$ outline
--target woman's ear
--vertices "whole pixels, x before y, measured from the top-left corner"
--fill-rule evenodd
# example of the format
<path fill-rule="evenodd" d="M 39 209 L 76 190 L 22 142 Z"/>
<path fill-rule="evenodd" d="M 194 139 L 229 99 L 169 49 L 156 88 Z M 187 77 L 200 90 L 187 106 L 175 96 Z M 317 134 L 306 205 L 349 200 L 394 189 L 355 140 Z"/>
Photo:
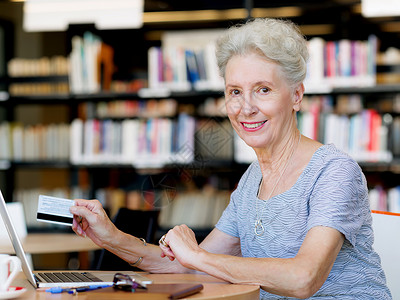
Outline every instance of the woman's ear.
<path fill-rule="evenodd" d="M 300 111 L 301 105 L 301 101 L 302 101 L 305 89 L 303 83 L 301 83 L 295 88 L 293 98 L 293 109 L 296 111 Z"/>

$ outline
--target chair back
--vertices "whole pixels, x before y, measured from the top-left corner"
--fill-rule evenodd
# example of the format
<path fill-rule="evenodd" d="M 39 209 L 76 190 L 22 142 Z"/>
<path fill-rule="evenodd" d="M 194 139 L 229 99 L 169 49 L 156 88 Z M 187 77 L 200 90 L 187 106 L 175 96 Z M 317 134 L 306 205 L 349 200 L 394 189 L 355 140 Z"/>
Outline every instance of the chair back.
<path fill-rule="evenodd" d="M 155 234 L 158 227 L 158 221 L 159 211 L 157 210 L 148 211 L 138 210 L 133 210 L 126 208 L 120 208 L 113 219 L 113 222 L 117 228 L 124 232 L 139 238 L 144 238 L 149 243 L 154 243 Z M 117 271 L 130 270 L 134 269 L 128 263 L 112 253 L 103 249 L 101 252 L 96 268 L 98 270 L 112 270 Z"/>
<path fill-rule="evenodd" d="M 373 246 L 376 252 L 380 255 L 382 266 L 386 276 L 387 284 L 391 292 L 394 299 L 400 299 L 400 225 L 400 214 L 376 211 L 372 211 L 373 224 L 374 236 L 375 238 Z"/>
<path fill-rule="evenodd" d="M 7 202 L 6 205 L 11 219 L 16 230 L 17 234 L 20 239 L 24 239 L 26 237 L 27 233 L 27 229 L 24 212 L 23 204 L 20 202 Z M 5 240 L 9 241 L 11 246 L 11 241 L 3 221 L 1 217 L 0 218 L 0 240 Z"/>
<path fill-rule="evenodd" d="M 20 202 L 6 202 L 7 209 L 19 239 L 23 240 L 27 235 L 27 228 L 26 221 L 23 204 Z M 11 247 L 12 243 L 2 218 L 0 216 L 0 239 L 1 243 L 8 243 Z M 27 253 L 26 256 L 28 262 L 31 268 L 33 268 L 33 264 L 32 255 L 29 253 Z"/>

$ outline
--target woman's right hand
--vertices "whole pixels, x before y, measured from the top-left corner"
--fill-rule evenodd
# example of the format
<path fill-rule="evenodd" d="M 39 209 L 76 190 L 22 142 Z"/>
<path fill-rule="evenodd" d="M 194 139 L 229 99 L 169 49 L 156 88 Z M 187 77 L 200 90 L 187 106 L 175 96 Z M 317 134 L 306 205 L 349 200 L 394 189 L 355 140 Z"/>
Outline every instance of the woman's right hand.
<path fill-rule="evenodd" d="M 79 235 L 84 237 L 88 237 L 96 244 L 101 247 L 103 247 L 114 239 L 118 230 L 111 221 L 104 210 L 101 204 L 98 200 L 93 200 L 75 199 L 75 206 L 70 207 L 70 211 L 74 216 L 72 227 L 73 231 Z"/>

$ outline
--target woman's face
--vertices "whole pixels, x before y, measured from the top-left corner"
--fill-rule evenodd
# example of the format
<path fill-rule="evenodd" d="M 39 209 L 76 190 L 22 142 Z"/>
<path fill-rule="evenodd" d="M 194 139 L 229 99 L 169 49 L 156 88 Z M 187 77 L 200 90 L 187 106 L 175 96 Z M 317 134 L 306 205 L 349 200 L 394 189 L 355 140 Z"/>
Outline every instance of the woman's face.
<path fill-rule="evenodd" d="M 245 55 L 238 55 L 234 56 L 228 61 L 225 74 L 225 91 L 226 105 L 228 116 L 235 130 L 242 139 L 250 146 L 254 148 L 264 148 L 279 144 L 289 132 L 295 128 L 295 116 L 294 111 L 300 110 L 300 104 L 303 93 L 303 85 L 299 85 L 295 90 L 291 89 L 283 75 L 279 65 L 266 59 L 261 55 L 254 53 L 250 53 Z"/>

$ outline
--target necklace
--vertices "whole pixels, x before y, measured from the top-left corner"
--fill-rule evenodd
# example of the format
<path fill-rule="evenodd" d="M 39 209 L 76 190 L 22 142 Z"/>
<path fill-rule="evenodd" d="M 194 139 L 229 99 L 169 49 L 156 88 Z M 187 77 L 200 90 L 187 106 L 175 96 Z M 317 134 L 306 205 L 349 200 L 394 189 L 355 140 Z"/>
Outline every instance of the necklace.
<path fill-rule="evenodd" d="M 257 203 L 259 202 L 256 199 L 256 219 L 255 224 L 254 231 L 257 236 L 261 236 L 263 235 L 265 230 L 261 219 L 261 211 L 259 212 Z M 275 189 L 286 170 L 286 169 L 290 163 L 294 153 L 298 146 L 300 142 L 301 137 L 301 133 L 299 133 L 299 137 L 297 145 L 293 149 L 289 158 L 283 170 L 275 184 L 272 189 L 267 199 L 268 201 L 272 195 Z M 259 189 L 257 195 L 257 199 L 259 196 L 260 192 L 263 182 L 263 178 L 262 178 Z"/>

